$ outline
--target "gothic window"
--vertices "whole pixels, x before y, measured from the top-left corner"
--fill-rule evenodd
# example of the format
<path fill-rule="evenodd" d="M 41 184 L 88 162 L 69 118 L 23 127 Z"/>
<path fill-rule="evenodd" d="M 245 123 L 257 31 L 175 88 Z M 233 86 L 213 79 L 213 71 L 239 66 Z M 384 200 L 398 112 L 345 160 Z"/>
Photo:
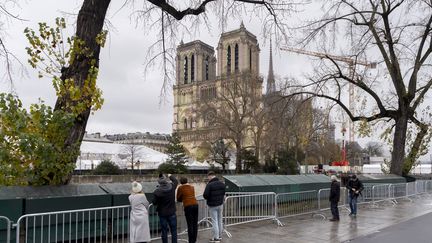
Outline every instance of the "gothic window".
<path fill-rule="evenodd" d="M 188 119 L 184 118 L 184 129 L 187 129 L 188 128 L 187 124 L 188 126 L 187 120 Z"/>
<path fill-rule="evenodd" d="M 215 124 L 216 112 L 214 110 L 211 110 L 207 111 L 207 112 L 205 116 L 205 125 L 206 127 L 211 126 L 212 126 Z"/>
<path fill-rule="evenodd" d="M 231 48 L 232 47 L 228 46 L 227 51 L 227 74 L 230 74 L 231 70 Z"/>
<path fill-rule="evenodd" d="M 209 57 L 207 56 L 205 60 L 205 80 L 209 80 Z"/>
<path fill-rule="evenodd" d="M 239 69 L 239 48 L 237 43 L 235 46 L 235 71 L 236 73 Z"/>
<path fill-rule="evenodd" d="M 194 82 L 195 74 L 194 72 L 195 68 L 195 58 L 193 54 L 192 53 L 191 60 L 191 82 Z"/>
<path fill-rule="evenodd" d="M 184 84 L 187 84 L 188 82 L 188 59 L 186 56 L 184 59 Z"/>

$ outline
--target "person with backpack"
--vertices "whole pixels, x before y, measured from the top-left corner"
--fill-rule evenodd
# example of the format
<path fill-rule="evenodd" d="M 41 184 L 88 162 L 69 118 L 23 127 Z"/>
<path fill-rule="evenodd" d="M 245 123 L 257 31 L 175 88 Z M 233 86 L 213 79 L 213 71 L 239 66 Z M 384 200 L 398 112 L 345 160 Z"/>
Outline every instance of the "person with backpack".
<path fill-rule="evenodd" d="M 156 210 L 158 214 L 161 228 L 161 237 L 163 243 L 168 243 L 168 227 L 171 232 L 172 239 L 172 243 L 177 243 L 177 225 L 176 210 L 175 193 L 178 183 L 177 179 L 173 176 L 169 174 L 168 177 L 170 180 L 169 182 L 161 173 L 159 176 L 157 189 L 153 193 L 154 197 L 152 203 L 156 206 Z"/>

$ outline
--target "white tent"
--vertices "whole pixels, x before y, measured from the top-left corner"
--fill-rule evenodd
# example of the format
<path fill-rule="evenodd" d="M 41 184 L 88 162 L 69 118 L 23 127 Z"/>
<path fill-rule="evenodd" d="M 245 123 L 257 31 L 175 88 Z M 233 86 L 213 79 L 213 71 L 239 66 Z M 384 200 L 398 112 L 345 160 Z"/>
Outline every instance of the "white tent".
<path fill-rule="evenodd" d="M 76 163 L 76 169 L 90 169 L 98 164 L 103 160 L 110 160 L 116 164 L 121 168 L 130 168 L 130 153 L 127 152 L 127 145 L 122 144 L 108 143 L 97 142 L 83 141 L 80 148 L 81 153 Z M 134 160 L 137 167 L 134 168 L 149 169 L 157 169 L 160 164 L 164 162 L 169 157 L 165 154 L 154 150 L 142 145 L 136 145 Z M 139 165 L 135 162 L 140 161 Z"/>

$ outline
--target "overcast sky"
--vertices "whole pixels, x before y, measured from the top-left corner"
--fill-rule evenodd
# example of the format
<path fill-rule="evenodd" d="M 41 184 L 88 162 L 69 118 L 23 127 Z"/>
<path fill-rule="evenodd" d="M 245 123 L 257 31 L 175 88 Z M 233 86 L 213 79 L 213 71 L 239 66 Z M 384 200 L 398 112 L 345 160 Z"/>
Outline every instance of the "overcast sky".
<path fill-rule="evenodd" d="M 98 85 L 103 92 L 104 103 L 103 108 L 90 117 L 87 128 L 87 132 L 120 133 L 140 131 L 171 133 L 173 117 L 172 112 L 172 91 L 162 98 L 159 96 L 162 85 L 162 70 L 157 68 L 144 76 L 145 55 L 148 48 L 155 40 L 153 35 L 144 31 L 140 26 L 136 26 L 135 20 L 131 16 L 132 10 L 127 7 L 118 11 L 123 1 L 112 1 L 108 14 L 108 18 L 113 27 L 110 32 L 106 47 L 101 51 L 100 60 L 100 72 L 98 80 Z M 63 16 L 65 12 L 75 14 L 79 11 L 82 1 L 68 0 L 52 0 L 36 1 L 21 2 L 19 8 L 13 8 L 13 13 L 28 21 L 19 21 L 15 20 L 7 22 L 4 35 L 6 46 L 25 64 L 28 75 L 23 77 L 16 69 L 14 77 L 14 90 L 26 106 L 41 99 L 51 106 L 55 103 L 55 94 L 50 79 L 38 79 L 36 73 L 27 65 L 25 48 L 27 44 L 23 31 L 26 26 L 37 29 L 37 22 L 46 22 L 52 26 L 56 17 Z M 260 62 L 261 74 L 266 78 L 268 70 L 269 46 L 268 39 L 265 44 L 261 31 L 261 24 L 257 21 L 251 21 L 250 16 L 228 23 L 227 30 L 239 28 L 241 20 L 243 20 L 246 28 L 258 37 L 261 49 Z M 301 74 L 304 61 L 305 57 L 301 57 L 295 54 L 274 52 L 274 67 L 276 75 L 281 76 Z M 184 42 L 199 39 L 216 48 L 221 32 L 217 24 L 213 24 L 211 33 L 206 29 L 201 27 L 202 31 L 193 38 L 185 34 Z M 0 92 L 11 91 L 9 83 L 2 81 L 0 85 Z M 72 25 L 75 21 L 75 16 L 68 16 L 67 23 Z M 69 29 L 73 34 L 73 25 Z"/>

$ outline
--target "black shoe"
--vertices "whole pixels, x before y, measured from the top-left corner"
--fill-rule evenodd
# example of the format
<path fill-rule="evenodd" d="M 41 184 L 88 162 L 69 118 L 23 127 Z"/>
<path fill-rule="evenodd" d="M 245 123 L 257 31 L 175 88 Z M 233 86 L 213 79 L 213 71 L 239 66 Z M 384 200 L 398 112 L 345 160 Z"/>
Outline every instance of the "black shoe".
<path fill-rule="evenodd" d="M 339 219 L 333 218 L 328 221 L 336 222 L 340 220 Z"/>

